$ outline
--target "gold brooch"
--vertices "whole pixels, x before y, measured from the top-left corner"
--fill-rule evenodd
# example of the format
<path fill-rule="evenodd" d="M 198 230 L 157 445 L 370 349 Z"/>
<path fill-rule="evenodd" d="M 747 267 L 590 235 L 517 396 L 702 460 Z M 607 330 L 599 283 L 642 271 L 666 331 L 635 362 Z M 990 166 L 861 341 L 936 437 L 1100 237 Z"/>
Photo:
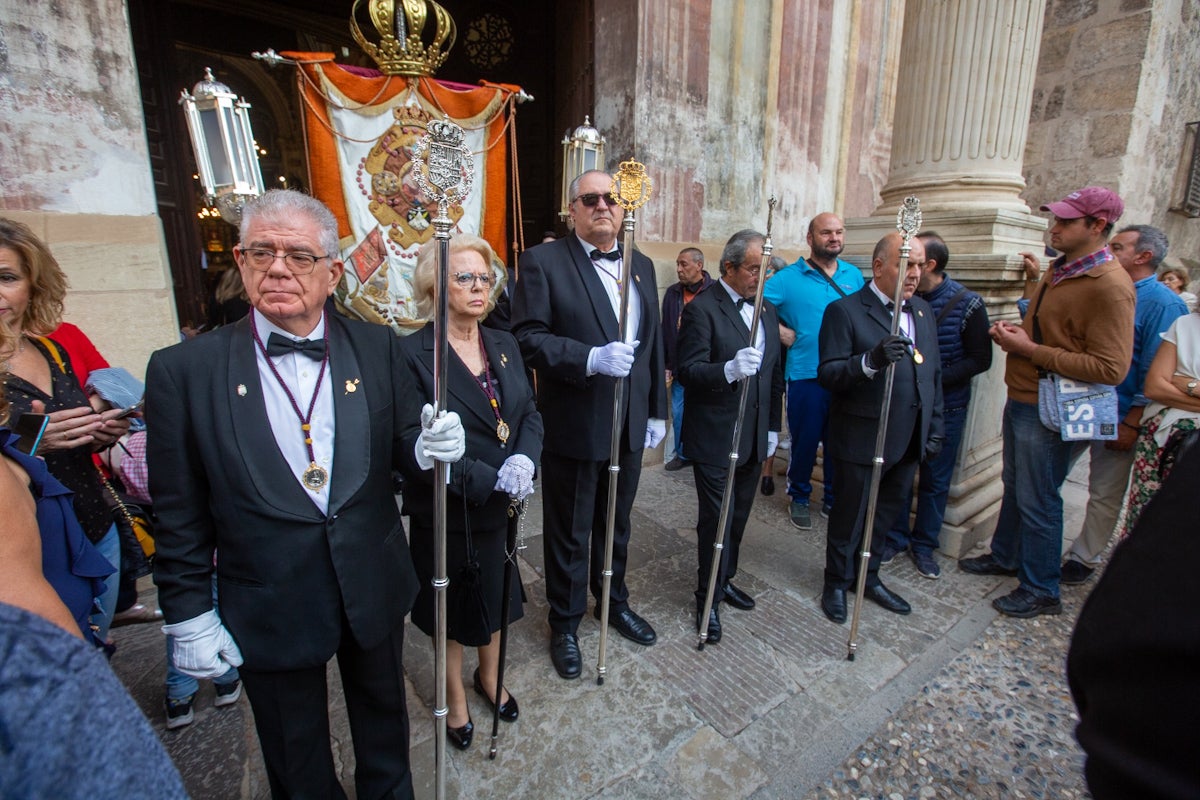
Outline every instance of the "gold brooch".
<path fill-rule="evenodd" d="M 346 380 L 345 385 L 345 393 L 348 394 L 353 393 L 357 391 L 357 385 L 361 381 L 357 378 Z"/>

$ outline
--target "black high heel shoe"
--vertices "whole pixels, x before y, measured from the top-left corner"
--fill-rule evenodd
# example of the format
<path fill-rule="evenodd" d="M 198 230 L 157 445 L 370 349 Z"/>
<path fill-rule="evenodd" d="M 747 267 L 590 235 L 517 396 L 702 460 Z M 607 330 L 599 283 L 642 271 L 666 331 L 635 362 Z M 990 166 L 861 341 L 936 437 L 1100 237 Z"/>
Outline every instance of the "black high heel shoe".
<path fill-rule="evenodd" d="M 514 722 L 518 719 L 519 713 L 519 708 L 516 698 L 509 692 L 509 700 L 500 705 L 498 713 L 500 719 L 509 722 Z M 482 684 L 478 667 L 474 674 L 474 688 L 477 693 L 483 697 L 490 707 L 495 707 L 493 700 L 489 698 Z"/>
<path fill-rule="evenodd" d="M 457 748 L 464 751 L 470 747 L 473 737 L 474 727 L 473 722 L 469 715 L 467 724 L 457 728 L 447 725 L 447 739 Z"/>

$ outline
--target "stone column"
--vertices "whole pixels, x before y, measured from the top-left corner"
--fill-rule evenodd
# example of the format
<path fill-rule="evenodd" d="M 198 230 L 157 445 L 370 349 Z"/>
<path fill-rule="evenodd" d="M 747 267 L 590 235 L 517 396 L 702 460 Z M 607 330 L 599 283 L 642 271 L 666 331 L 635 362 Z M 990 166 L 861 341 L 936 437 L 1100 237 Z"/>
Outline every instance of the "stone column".
<path fill-rule="evenodd" d="M 990 318 L 1016 318 L 1015 301 L 1022 291 L 1019 251 L 1042 252 L 1045 220 L 1032 214 L 1019 195 L 1025 187 L 1022 168 L 1046 0 L 906 0 L 889 175 L 881 194 L 882 203 L 870 217 L 847 220 L 846 253 L 868 272 L 873 243 L 894 227 L 896 211 L 905 195 L 917 195 L 924 213 L 923 229 L 937 231 L 946 241 L 950 250 L 949 273 L 985 297 Z M 991 535 L 1002 494 L 1000 423 L 1005 398 L 1004 353 L 996 348 L 992 369 L 974 379 L 973 397 L 941 537 L 941 550 L 958 557 Z"/>

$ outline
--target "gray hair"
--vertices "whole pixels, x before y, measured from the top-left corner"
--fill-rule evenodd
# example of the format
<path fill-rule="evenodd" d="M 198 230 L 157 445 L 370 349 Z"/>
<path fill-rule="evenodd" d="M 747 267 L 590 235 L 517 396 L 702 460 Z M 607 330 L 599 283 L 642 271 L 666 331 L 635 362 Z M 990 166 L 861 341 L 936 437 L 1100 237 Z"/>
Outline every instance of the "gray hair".
<path fill-rule="evenodd" d="M 1151 253 L 1150 267 L 1156 270 L 1167 255 L 1169 247 L 1169 241 L 1167 235 L 1159 228 L 1149 225 L 1129 225 L 1120 229 L 1118 233 L 1134 232 L 1138 237 L 1134 248 L 1137 253 L 1147 251 Z"/>
<path fill-rule="evenodd" d="M 765 235 L 753 229 L 744 229 L 734 234 L 728 241 L 723 250 L 720 261 L 720 274 L 725 276 L 730 266 L 737 268 L 743 265 L 749 245 L 755 242 L 765 243 Z"/>
<path fill-rule="evenodd" d="M 247 244 L 248 230 L 255 221 L 290 221 L 297 216 L 307 217 L 319 227 L 318 239 L 326 254 L 336 259 L 340 257 L 339 240 L 336 219 L 327 206 L 313 197 L 291 189 L 273 189 L 250 201 L 244 206 L 239 227 L 239 236 L 243 245 Z"/>
<path fill-rule="evenodd" d="M 569 201 L 572 202 L 577 198 L 578 194 L 579 186 L 583 178 L 590 174 L 600 174 L 611 179 L 612 176 L 608 173 L 601 170 L 594 169 L 585 171 L 576 177 L 570 182 L 568 191 L 569 197 Z"/>
<path fill-rule="evenodd" d="M 422 246 L 419 251 L 412 275 L 412 292 L 419 316 L 424 319 L 432 319 L 434 305 L 438 243 L 434 238 Z M 496 280 L 491 288 L 485 310 L 485 316 L 494 309 L 496 300 L 503 289 L 507 278 L 507 270 L 499 260 L 488 242 L 480 237 L 466 233 L 454 235 L 449 244 L 449 255 L 466 250 L 474 251 L 479 254 L 492 272 Z"/>

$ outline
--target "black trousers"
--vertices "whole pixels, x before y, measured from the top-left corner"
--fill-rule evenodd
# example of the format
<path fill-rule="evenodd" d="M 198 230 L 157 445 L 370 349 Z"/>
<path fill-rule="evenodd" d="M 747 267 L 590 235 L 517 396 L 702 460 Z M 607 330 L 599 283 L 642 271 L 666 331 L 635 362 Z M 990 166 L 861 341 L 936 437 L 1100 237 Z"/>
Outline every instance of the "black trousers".
<path fill-rule="evenodd" d="M 346 798 L 337 778 L 332 756 L 329 729 L 326 665 L 297 670 L 264 672 L 238 668 L 254 713 L 272 796 L 275 800 Z M 357 645 L 346 623 L 337 656 L 345 695 L 356 762 L 355 785 L 359 800 L 413 798 L 413 789 L 408 757 L 409 735 L 402 656 L 404 624 L 399 624 L 383 642 L 365 651 Z"/>
<path fill-rule="evenodd" d="M 574 633 L 587 608 L 587 589 L 598 601 L 601 595 L 608 506 L 609 461 L 582 461 L 543 451 L 541 460 L 544 528 L 543 541 L 549 623 L 553 633 Z M 620 454 L 610 592 L 611 611 L 623 610 L 628 604 L 628 591 L 624 581 L 630 531 L 630 513 L 640 477 L 642 450 Z"/>
<path fill-rule="evenodd" d="M 694 462 L 693 466 L 698 505 L 697 530 L 697 547 L 698 567 L 696 596 L 698 609 L 702 609 L 706 594 L 714 555 L 714 548 L 726 480 L 728 476 L 728 466 L 716 466 Z M 740 546 L 754 499 L 762 463 L 749 460 L 734 469 L 731 505 L 713 600 L 714 608 L 724 597 L 723 586 L 737 574 Z"/>
<path fill-rule="evenodd" d="M 834 495 L 837 499 L 829 518 L 824 579 L 826 587 L 848 589 L 856 579 L 861 548 L 872 472 L 872 467 L 834 458 Z M 918 464 L 917 459 L 907 457 L 882 471 L 876 507 L 866 587 L 872 587 L 880 583 L 878 574 L 882 549 L 891 526 L 901 511 Z"/>

